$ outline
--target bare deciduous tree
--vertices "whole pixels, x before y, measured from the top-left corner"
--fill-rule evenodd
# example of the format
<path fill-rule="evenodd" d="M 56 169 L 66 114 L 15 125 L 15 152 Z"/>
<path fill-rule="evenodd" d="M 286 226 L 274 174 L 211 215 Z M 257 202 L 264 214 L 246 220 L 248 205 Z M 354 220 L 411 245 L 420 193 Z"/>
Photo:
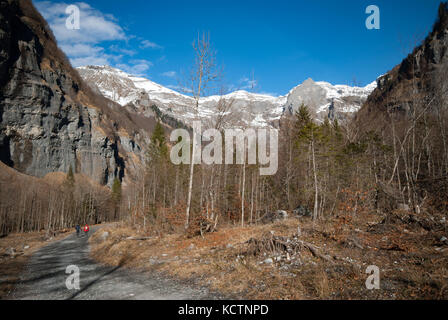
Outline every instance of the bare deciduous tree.
<path fill-rule="evenodd" d="M 193 68 L 191 69 L 189 81 L 191 93 L 194 99 L 194 111 L 197 119 L 199 116 L 199 100 L 219 77 L 220 73 L 216 64 L 216 53 L 211 45 L 209 33 L 202 33 L 202 35 L 198 35 L 197 39 L 193 43 L 193 47 L 195 54 L 195 62 Z M 186 217 L 185 228 L 189 227 L 191 204 L 194 170 L 194 160 L 196 149 L 197 132 L 193 128 L 193 145 L 190 164 L 189 183 L 187 196 Z"/>

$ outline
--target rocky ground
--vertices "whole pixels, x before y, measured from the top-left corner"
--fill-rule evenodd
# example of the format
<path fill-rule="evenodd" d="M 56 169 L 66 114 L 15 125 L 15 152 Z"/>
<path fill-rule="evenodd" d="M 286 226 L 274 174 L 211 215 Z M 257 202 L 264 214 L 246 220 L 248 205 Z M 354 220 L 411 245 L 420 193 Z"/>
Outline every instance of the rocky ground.
<path fill-rule="evenodd" d="M 172 277 L 191 280 L 237 298 L 262 299 L 448 299 L 448 247 L 446 217 L 438 216 L 417 216 L 401 210 L 387 216 L 367 214 L 356 217 L 348 216 L 331 218 L 313 225 L 310 218 L 288 219 L 264 225 L 245 227 L 223 227 L 217 232 L 190 238 L 185 235 L 172 235 L 152 236 L 128 227 L 124 224 L 103 230 L 92 238 L 93 249 L 92 253 L 95 258 L 111 265 L 117 265 L 124 259 L 125 265 L 142 270 L 158 271 Z M 377 266 L 380 272 L 380 290 L 370 290 L 366 288 L 367 268 L 372 265 Z"/>

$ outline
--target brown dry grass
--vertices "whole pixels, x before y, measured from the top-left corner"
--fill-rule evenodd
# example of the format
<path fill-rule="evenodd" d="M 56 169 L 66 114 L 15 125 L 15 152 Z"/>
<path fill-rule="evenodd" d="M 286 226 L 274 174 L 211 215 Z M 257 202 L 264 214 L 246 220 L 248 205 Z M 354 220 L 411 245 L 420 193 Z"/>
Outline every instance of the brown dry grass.
<path fill-rule="evenodd" d="M 374 215 L 366 215 L 350 219 L 335 218 L 313 225 L 311 221 L 292 219 L 272 224 L 246 227 L 223 227 L 217 232 L 193 238 L 189 238 L 182 234 L 173 234 L 141 240 L 126 240 L 131 236 L 145 236 L 123 224 L 115 227 L 103 229 L 92 237 L 92 256 L 106 264 L 116 265 L 124 261 L 126 266 L 140 270 L 160 272 L 174 278 L 196 281 L 233 298 L 268 299 L 448 299 L 448 276 L 446 268 L 448 264 L 448 246 L 436 248 L 436 239 L 440 239 L 443 231 L 427 231 L 415 226 L 397 223 L 389 225 L 377 224 L 382 218 Z M 320 252 L 333 258 L 329 262 L 315 256 L 308 250 L 302 250 L 299 255 L 300 264 L 284 267 L 284 263 L 259 264 L 269 256 L 244 255 L 249 247 L 245 242 L 252 238 L 259 238 L 272 231 L 279 236 L 292 237 L 296 232 L 299 223 L 302 231 L 301 239 L 316 246 Z M 365 283 L 368 275 L 364 272 L 368 265 L 377 265 L 381 271 L 381 290 L 366 290 Z M 103 230 L 111 233 L 107 241 L 100 241 Z M 371 229 L 372 224 L 379 230 Z"/>

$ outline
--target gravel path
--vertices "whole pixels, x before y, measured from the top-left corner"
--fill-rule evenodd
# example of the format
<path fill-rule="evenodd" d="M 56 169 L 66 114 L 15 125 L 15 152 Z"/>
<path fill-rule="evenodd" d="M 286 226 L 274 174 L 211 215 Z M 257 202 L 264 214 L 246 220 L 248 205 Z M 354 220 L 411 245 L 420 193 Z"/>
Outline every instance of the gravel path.
<path fill-rule="evenodd" d="M 9 298 L 14 299 L 36 300 L 45 299 L 81 299 L 85 300 L 96 299 L 103 300 L 118 299 L 159 300 L 165 299 L 178 300 L 201 299 L 217 299 L 221 297 L 211 293 L 205 288 L 196 288 L 167 279 L 154 274 L 142 274 L 119 267 L 107 267 L 99 264 L 89 258 L 89 252 L 88 237 L 83 235 L 79 237 L 74 234 L 64 239 L 48 245 L 32 255 L 25 270 L 21 276 L 19 283 Z M 66 280 L 70 275 L 65 272 L 68 265 L 75 265 L 79 267 L 80 273 L 80 290 L 66 288 Z"/>

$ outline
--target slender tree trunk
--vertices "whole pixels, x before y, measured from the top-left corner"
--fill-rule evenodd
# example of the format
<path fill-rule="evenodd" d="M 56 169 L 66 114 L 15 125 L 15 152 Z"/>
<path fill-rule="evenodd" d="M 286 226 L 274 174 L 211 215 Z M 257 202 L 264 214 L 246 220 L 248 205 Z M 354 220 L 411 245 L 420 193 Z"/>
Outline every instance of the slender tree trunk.
<path fill-rule="evenodd" d="M 244 210 L 245 204 L 244 206 L 245 194 L 245 180 L 246 176 L 245 163 L 245 159 L 244 159 L 242 167 L 242 183 L 241 202 L 241 226 L 244 227 L 244 218 L 245 218 L 244 214 Z"/>
<path fill-rule="evenodd" d="M 194 129 L 193 132 L 193 144 L 190 165 L 189 184 L 187 198 L 186 216 L 185 229 L 188 229 L 189 225 L 190 215 L 191 199 L 193 182 L 194 168 L 194 157 L 196 150 L 196 142 L 195 144 L 196 134 Z"/>
<path fill-rule="evenodd" d="M 314 178 L 315 190 L 315 196 L 314 207 L 313 220 L 316 220 L 318 215 L 318 185 L 317 174 L 316 165 L 315 154 L 314 141 L 314 137 L 312 137 L 311 146 L 312 155 L 313 169 Z"/>

